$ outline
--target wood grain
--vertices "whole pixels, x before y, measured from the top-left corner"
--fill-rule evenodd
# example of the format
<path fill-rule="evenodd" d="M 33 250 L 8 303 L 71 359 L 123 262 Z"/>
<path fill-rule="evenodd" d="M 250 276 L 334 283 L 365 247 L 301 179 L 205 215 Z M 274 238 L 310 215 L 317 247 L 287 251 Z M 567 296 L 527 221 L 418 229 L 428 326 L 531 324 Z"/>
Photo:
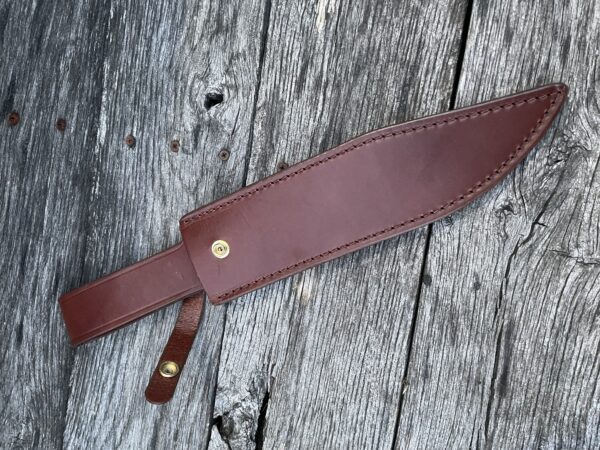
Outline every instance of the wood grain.
<path fill-rule="evenodd" d="M 89 157 L 96 140 L 95 131 L 100 110 L 101 76 L 94 68 L 102 64 L 103 43 L 96 40 L 103 32 L 102 23 L 107 15 L 100 1 L 65 9 L 54 3 L 4 2 L 0 3 L 0 217 L 0 325 L 0 397 L 0 448 L 58 448 L 62 445 L 69 376 L 73 353 L 68 343 L 56 301 L 61 293 L 81 281 L 86 205 L 91 189 L 90 178 L 93 165 Z M 19 113 L 21 122 L 11 127 L 6 119 L 12 110 Z M 59 117 L 65 118 L 67 126 L 63 133 L 57 130 L 55 124 Z"/>
<path fill-rule="evenodd" d="M 422 229 L 316 268 L 239 299 L 228 308 L 214 412 L 220 439 L 233 448 L 338 448 L 390 448 L 393 438 L 427 231 Z M 448 109 L 466 4 L 427 2 L 421 5 L 336 1 L 307 4 L 274 3 L 269 24 L 267 46 L 257 106 L 253 142 L 247 180 L 248 184 L 276 171 L 279 163 L 294 164 L 366 131 L 411 118 Z"/>
<path fill-rule="evenodd" d="M 452 217 L 452 222 L 434 224 L 426 267 L 426 280 L 419 305 L 413 352 L 409 367 L 408 382 L 397 439 L 398 448 L 416 447 L 575 448 L 600 448 L 600 308 L 600 256 L 598 212 L 600 140 L 598 113 L 597 56 L 600 35 L 598 2 L 475 2 L 458 94 L 458 103 L 463 105 L 552 81 L 564 81 L 572 87 L 569 100 L 558 121 L 532 155 L 511 176 L 480 200 Z"/>
<path fill-rule="evenodd" d="M 0 311 L 0 448 L 491 448 L 600 448 L 600 130 L 598 91 L 599 3 L 580 0 L 417 2 L 322 0 L 302 2 L 188 0 L 184 2 L 91 0 L 70 4 L 0 1 L 0 294 L 4 303 Z M 111 335 L 74 350 L 68 344 L 56 300 L 64 292 L 172 245 L 179 239 L 177 220 L 183 213 L 371 129 L 532 87 L 553 80 L 570 84 L 571 96 L 556 126 L 516 172 L 474 204 L 427 229 L 418 230 L 323 265 L 243 297 L 224 307 L 209 307 L 174 400 L 162 407 L 145 403 L 143 391 L 173 324 L 179 306 L 169 307 Z M 21 123 L 10 127 L 5 118 L 13 110 L 20 111 Z M 59 116 L 67 121 L 63 133 L 55 128 Z M 123 141 L 129 133 L 137 139 L 132 149 Z"/>
<path fill-rule="evenodd" d="M 103 74 L 102 101 L 97 144 L 89 153 L 95 158 L 92 194 L 88 201 L 85 271 L 85 282 L 161 250 L 180 239 L 177 219 L 187 211 L 241 187 L 251 127 L 260 52 L 264 4 L 248 2 L 166 2 L 159 4 L 140 1 L 111 3 L 105 40 L 110 49 L 99 68 Z M 166 447 L 175 444 L 204 447 L 210 428 L 211 411 L 225 309 L 208 308 L 203 325 L 174 399 L 164 407 L 148 404 L 142 394 L 172 328 L 178 308 L 174 306 L 77 350 L 70 380 L 71 388 L 66 419 L 65 446 L 82 449 L 91 443 L 98 448 Z M 129 148 L 123 141 L 128 133 L 136 137 L 135 147 Z M 232 156 L 223 162 L 217 154 L 226 147 Z M 170 146 L 174 139 L 181 145 L 176 153 Z"/>

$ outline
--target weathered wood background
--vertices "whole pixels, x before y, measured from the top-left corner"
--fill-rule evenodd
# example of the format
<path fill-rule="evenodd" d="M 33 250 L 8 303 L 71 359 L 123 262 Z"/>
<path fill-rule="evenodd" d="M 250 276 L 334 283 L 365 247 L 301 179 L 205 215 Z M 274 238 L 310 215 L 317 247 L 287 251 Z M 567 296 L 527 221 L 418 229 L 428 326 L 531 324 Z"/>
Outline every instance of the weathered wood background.
<path fill-rule="evenodd" d="M 439 448 L 600 448 L 600 2 L 586 0 L 306 1 L 238 0 L 37 2 L 0 0 L 0 299 L 0 448 L 9 448 Z M 142 392 L 176 318 L 176 305 L 74 351 L 67 342 L 56 300 L 64 292 L 167 247 L 178 240 L 177 218 L 187 211 L 370 129 L 476 102 L 554 81 L 564 81 L 572 87 L 569 102 L 545 139 L 518 170 L 480 200 L 443 221 L 326 264 L 246 296 L 224 307 L 210 307 L 174 400 L 163 407 L 146 404 Z M 17 110 L 20 122 L 12 126 L 7 118 Z M 135 136 L 135 148 L 123 143 L 128 134 Z M 64 132 L 55 127 L 59 117 L 67 121 Z"/>

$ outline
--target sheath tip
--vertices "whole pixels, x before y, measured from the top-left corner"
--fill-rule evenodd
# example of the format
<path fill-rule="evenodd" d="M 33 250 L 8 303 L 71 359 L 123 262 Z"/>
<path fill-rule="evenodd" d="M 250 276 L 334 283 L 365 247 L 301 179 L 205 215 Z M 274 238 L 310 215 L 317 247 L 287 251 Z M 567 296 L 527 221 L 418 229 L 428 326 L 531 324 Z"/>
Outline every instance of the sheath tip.
<path fill-rule="evenodd" d="M 568 95 L 569 91 L 569 86 L 566 84 L 562 82 L 557 82 L 559 83 L 554 83 L 554 85 L 558 91 L 560 91 L 565 97 Z"/>

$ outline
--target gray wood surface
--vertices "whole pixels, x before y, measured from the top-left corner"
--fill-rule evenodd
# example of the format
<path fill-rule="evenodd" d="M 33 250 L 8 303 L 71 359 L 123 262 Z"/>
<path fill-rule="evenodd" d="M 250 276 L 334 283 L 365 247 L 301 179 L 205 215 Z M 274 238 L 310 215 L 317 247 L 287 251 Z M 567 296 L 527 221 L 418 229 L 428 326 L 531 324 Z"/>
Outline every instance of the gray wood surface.
<path fill-rule="evenodd" d="M 534 8 L 518 1 L 474 4 L 458 93 L 459 106 L 559 79 L 571 86 L 570 98 L 561 115 L 538 148 L 516 171 L 487 195 L 453 216 L 451 221 L 434 223 L 419 306 L 405 402 L 398 434 L 398 447 L 425 447 L 570 448 L 598 448 L 600 444 L 600 228 L 598 211 L 600 143 L 599 135 L 597 57 L 600 46 L 599 2 L 538 2 Z"/>
<path fill-rule="evenodd" d="M 600 134 L 598 78 L 600 2 L 554 1 L 353 2 L 344 0 L 298 2 L 189 0 L 184 2 L 95 0 L 67 5 L 0 0 L 0 291 L 4 303 L 0 311 L 0 448 L 467 448 L 600 448 Z M 477 202 L 445 220 L 302 273 L 220 307 L 209 307 L 174 401 L 161 407 L 146 403 L 142 392 L 176 318 L 176 304 L 117 332 L 74 350 L 69 346 L 56 303 L 59 294 L 176 243 L 178 216 L 278 170 L 280 163 L 292 164 L 371 129 L 557 80 L 571 85 L 569 103 L 542 143 L 517 171 Z M 13 109 L 21 114 L 20 124 L 11 127 L 5 119 Z M 55 128 L 58 117 L 67 119 L 64 133 Z M 123 142 L 129 133 L 137 139 L 132 149 Z M 224 162 L 217 155 L 225 148 L 231 156 Z"/>
<path fill-rule="evenodd" d="M 235 448 L 254 448 L 258 431 L 265 448 L 310 447 L 390 448 L 393 441 L 417 295 L 427 234 L 427 227 L 313 269 L 247 296 L 228 307 L 214 412 L 221 422 L 219 437 Z M 419 9 L 402 2 L 387 2 L 374 9 L 369 2 L 344 1 L 315 4 L 297 12 L 294 4 L 274 8 L 270 20 L 263 74 L 259 92 L 253 148 L 247 182 L 255 181 L 275 171 L 277 162 L 296 163 L 364 132 L 410 118 L 443 111 L 449 107 L 466 3 L 456 3 L 452 8 L 432 1 Z"/>
<path fill-rule="evenodd" d="M 104 45 L 95 38 L 102 34 L 106 11 L 97 4 L 88 4 L 65 9 L 57 5 L 2 2 L 0 8 L 0 111 L 3 120 L 0 126 L 1 232 L 0 257 L 0 319 L 1 360 L 0 365 L 0 448 L 57 448 L 62 445 L 67 401 L 69 397 L 69 380 L 74 352 L 68 344 L 56 302 L 58 295 L 81 281 L 86 232 L 87 202 L 92 190 L 93 152 L 96 143 L 102 88 L 102 52 Z M 14 109 L 20 113 L 20 123 L 12 128 L 5 119 Z M 67 131 L 60 133 L 54 123 L 61 116 L 69 118 Z"/>
<path fill-rule="evenodd" d="M 88 233 L 85 254 L 85 282 L 175 244 L 180 238 L 176 219 L 197 205 L 208 202 L 242 187 L 253 115 L 261 48 L 261 30 L 265 9 L 265 4 L 246 2 L 165 2 L 159 6 L 145 1 L 133 1 L 126 5 L 111 4 L 105 39 L 110 47 L 103 60 L 103 101 L 99 120 L 98 141 L 92 152 L 96 157 L 92 196 L 88 208 Z M 146 402 L 143 392 L 173 325 L 178 308 L 174 306 L 77 350 L 70 379 L 70 392 L 66 416 L 65 445 L 70 448 L 86 448 L 90 442 L 103 448 L 123 447 L 142 448 L 153 446 L 165 448 L 176 442 L 181 445 L 206 442 L 210 426 L 225 308 L 208 308 L 189 366 L 180 379 L 183 392 L 162 408 Z M 215 106 L 206 105 L 206 95 L 221 94 L 224 102 Z M 130 133 L 136 137 L 135 148 L 127 148 L 123 138 Z M 227 148 L 231 156 L 225 163 L 219 157 L 219 150 Z M 179 140 L 179 152 L 172 152 L 171 140 Z"/>

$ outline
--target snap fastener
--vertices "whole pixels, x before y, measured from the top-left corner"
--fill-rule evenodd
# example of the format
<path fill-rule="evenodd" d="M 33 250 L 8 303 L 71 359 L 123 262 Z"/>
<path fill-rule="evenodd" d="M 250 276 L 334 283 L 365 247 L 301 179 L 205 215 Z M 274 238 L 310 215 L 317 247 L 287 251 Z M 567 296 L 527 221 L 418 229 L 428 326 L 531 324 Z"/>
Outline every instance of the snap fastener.
<path fill-rule="evenodd" d="M 160 365 L 159 370 L 160 375 L 166 378 L 171 378 L 176 376 L 179 372 L 179 366 L 176 362 L 170 361 L 165 361 Z"/>
<path fill-rule="evenodd" d="M 226 258 L 228 255 L 230 251 L 230 249 L 229 245 L 226 241 L 222 240 L 218 240 L 212 243 L 211 249 L 214 256 L 220 259 Z"/>

